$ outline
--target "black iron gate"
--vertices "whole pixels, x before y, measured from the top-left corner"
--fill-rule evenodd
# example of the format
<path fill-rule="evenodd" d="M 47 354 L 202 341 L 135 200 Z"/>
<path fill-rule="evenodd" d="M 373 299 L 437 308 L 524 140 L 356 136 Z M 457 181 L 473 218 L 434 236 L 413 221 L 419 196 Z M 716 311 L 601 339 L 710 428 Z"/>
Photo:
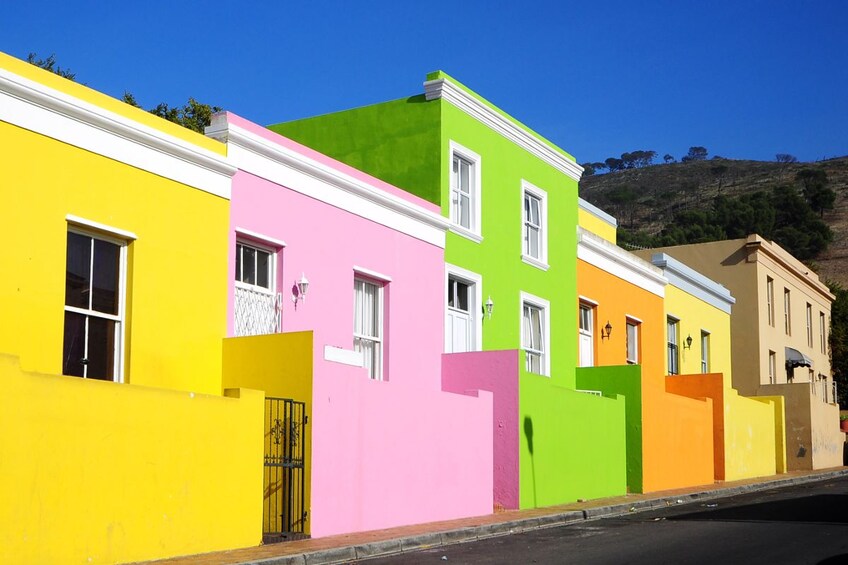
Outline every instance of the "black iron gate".
<path fill-rule="evenodd" d="M 307 513 L 304 507 L 304 495 L 305 427 L 308 422 L 308 417 L 305 412 L 305 403 L 283 398 L 266 398 L 265 407 L 263 543 L 273 543 L 306 537 L 305 528 Z"/>

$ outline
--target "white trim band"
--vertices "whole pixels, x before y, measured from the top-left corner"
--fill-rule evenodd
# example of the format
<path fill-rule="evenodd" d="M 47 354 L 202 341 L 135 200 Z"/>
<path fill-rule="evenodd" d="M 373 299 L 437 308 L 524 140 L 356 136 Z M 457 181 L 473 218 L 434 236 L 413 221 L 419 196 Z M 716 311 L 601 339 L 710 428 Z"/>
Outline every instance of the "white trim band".
<path fill-rule="evenodd" d="M 259 242 L 269 244 L 274 247 L 283 248 L 288 245 L 284 241 L 249 230 L 237 226 L 234 231 L 236 232 L 237 236 L 240 235 Z"/>
<path fill-rule="evenodd" d="M 117 228 L 70 214 L 66 215 L 66 221 L 74 225 L 91 229 L 128 240 L 137 240 L 138 237 L 135 233 Z"/>
<path fill-rule="evenodd" d="M 324 360 L 337 363 L 358 367 L 364 367 L 364 361 L 362 352 L 355 351 L 333 346 L 325 345 L 324 350 Z"/>
<path fill-rule="evenodd" d="M 665 253 L 657 253 L 652 255 L 651 260 L 652 264 L 662 269 L 664 275 L 670 284 L 730 315 L 732 306 L 736 301 L 728 289 Z"/>
<path fill-rule="evenodd" d="M 578 227 L 578 242 L 577 255 L 579 259 L 623 280 L 661 297 L 665 297 L 665 287 L 668 282 L 661 270 L 650 263 L 638 257 L 582 228 Z"/>
<path fill-rule="evenodd" d="M 353 271 L 358 274 L 378 281 L 385 282 L 392 282 L 392 278 L 390 276 L 382 274 L 376 271 L 355 265 L 353 267 Z"/>
<path fill-rule="evenodd" d="M 450 103 L 467 114 L 576 181 L 579 181 L 584 169 L 564 154 L 514 122 L 499 113 L 446 78 L 424 81 L 425 97 L 427 101 L 440 98 Z"/>

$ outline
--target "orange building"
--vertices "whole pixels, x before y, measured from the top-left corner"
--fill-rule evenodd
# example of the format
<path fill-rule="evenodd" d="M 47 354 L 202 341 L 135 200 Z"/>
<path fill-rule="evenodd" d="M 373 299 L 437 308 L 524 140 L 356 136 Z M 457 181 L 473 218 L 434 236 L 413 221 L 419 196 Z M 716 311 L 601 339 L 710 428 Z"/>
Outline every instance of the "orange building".
<path fill-rule="evenodd" d="M 589 369 L 578 370 L 578 388 L 600 391 L 605 395 L 620 394 L 626 397 L 627 455 L 628 488 L 632 492 L 647 492 L 712 483 L 714 474 L 713 427 L 713 408 L 711 399 L 695 399 L 667 392 L 664 355 L 666 351 L 664 299 L 667 281 L 658 268 L 618 247 L 612 242 L 579 228 L 577 277 L 579 300 L 579 362 L 582 367 L 632 365 L 632 370 L 613 380 Z"/>

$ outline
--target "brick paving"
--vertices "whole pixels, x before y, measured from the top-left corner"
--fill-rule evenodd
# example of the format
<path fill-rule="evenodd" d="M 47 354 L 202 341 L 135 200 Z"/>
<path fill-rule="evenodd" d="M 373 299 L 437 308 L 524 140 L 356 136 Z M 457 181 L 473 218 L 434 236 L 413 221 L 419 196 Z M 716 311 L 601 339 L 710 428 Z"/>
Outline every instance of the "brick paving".
<path fill-rule="evenodd" d="M 657 506 L 712 498 L 847 475 L 848 471 L 844 466 L 833 469 L 814 471 L 797 471 L 779 475 L 643 494 L 633 494 L 535 509 L 503 511 L 489 515 L 303 540 L 146 562 L 158 565 L 218 565 L 251 563 L 308 565 L 322 563 L 341 563 L 369 556 L 383 555 L 448 544 L 563 524 L 575 521 L 647 509 Z"/>

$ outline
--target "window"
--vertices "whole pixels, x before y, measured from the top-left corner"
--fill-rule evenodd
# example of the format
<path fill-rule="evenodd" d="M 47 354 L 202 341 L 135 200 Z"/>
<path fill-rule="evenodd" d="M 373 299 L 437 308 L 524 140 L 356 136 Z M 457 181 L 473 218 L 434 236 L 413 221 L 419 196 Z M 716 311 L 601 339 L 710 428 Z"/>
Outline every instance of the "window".
<path fill-rule="evenodd" d="M 767 277 L 767 293 L 766 291 L 767 300 L 768 322 L 770 326 L 774 327 L 775 323 L 774 308 L 774 282 L 771 277 Z"/>
<path fill-rule="evenodd" d="M 626 319 L 626 360 L 628 364 L 639 364 L 638 346 L 640 323 L 630 319 Z"/>
<path fill-rule="evenodd" d="M 546 204 L 546 192 L 523 180 L 523 226 L 522 259 L 525 262 L 547 271 L 547 240 L 546 225 L 547 221 Z"/>
<path fill-rule="evenodd" d="M 124 318 L 126 242 L 70 229 L 68 233 L 66 256 L 66 289 L 64 313 L 63 374 L 108 381 L 121 381 L 122 348 L 121 344 Z"/>
<path fill-rule="evenodd" d="M 474 284 L 463 280 L 451 275 L 448 279 L 447 290 L 447 309 L 446 340 L 445 353 L 452 353 L 466 352 L 474 349 L 473 343 L 474 325 L 473 320 L 474 306 Z"/>
<path fill-rule="evenodd" d="M 543 375 L 549 375 L 550 360 L 549 347 L 549 304 L 546 300 L 521 292 L 522 304 L 522 346 L 525 352 L 527 372 Z"/>
<path fill-rule="evenodd" d="M 579 366 L 584 367 L 589 367 L 594 365 L 594 339 L 593 334 L 594 308 L 590 305 L 581 302 L 579 309 Z"/>
<path fill-rule="evenodd" d="M 667 320 L 667 333 L 668 349 L 667 353 L 668 359 L 668 371 L 670 375 L 675 375 L 679 374 L 679 362 L 678 339 L 678 320 L 670 317 Z"/>
<path fill-rule="evenodd" d="M 811 349 L 813 346 L 813 340 L 812 317 L 812 305 L 808 303 L 806 305 L 806 321 L 807 339 L 808 345 Z"/>
<path fill-rule="evenodd" d="M 383 380 L 382 365 L 383 356 L 382 347 L 383 325 L 383 286 L 358 278 L 354 278 L 354 351 L 362 352 L 364 366 L 368 373 L 369 378 L 376 380 Z"/>
<path fill-rule="evenodd" d="M 451 160 L 450 191 L 450 218 L 455 232 L 479 242 L 481 240 L 480 233 L 480 156 L 454 142 L 450 142 Z"/>
<path fill-rule="evenodd" d="M 786 335 L 791 335 L 791 329 L 790 306 L 790 289 L 784 289 L 784 309 L 785 327 L 785 331 Z"/>
<path fill-rule="evenodd" d="M 237 241 L 235 263 L 234 316 L 234 336 L 259 335 L 280 332 L 281 297 L 276 294 L 276 250 L 259 244 Z"/>
<path fill-rule="evenodd" d="M 701 373 L 709 373 L 710 368 L 709 357 L 709 353 L 710 349 L 709 344 L 709 332 L 701 331 Z"/>
<path fill-rule="evenodd" d="M 822 312 L 820 312 L 819 322 L 820 330 L 820 349 L 823 354 L 827 352 L 826 347 L 827 342 L 826 331 L 826 325 L 825 314 Z"/>
<path fill-rule="evenodd" d="M 769 351 L 768 364 L 768 368 L 769 384 L 776 384 L 776 355 L 774 351 Z"/>

